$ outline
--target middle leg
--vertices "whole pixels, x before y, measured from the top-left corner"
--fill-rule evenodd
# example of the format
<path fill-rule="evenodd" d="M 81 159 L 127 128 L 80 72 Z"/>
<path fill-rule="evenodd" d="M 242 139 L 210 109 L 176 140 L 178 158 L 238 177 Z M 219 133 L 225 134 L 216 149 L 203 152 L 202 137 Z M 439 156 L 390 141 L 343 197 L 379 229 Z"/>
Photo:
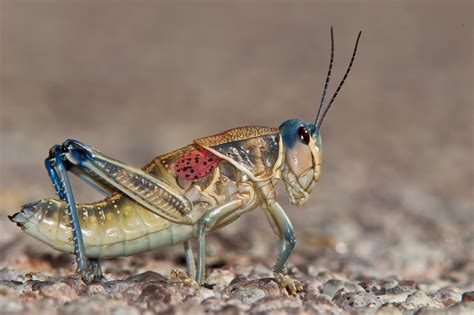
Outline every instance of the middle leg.
<path fill-rule="evenodd" d="M 204 282 L 205 266 L 205 261 L 206 257 L 205 252 L 205 236 L 206 232 L 213 228 L 220 220 L 227 219 L 233 215 L 237 216 L 241 214 L 239 210 L 241 209 L 245 202 L 241 199 L 237 199 L 224 204 L 219 206 L 208 212 L 199 219 L 197 231 L 198 241 L 198 254 L 197 269 L 196 280 L 201 286 Z"/>
<path fill-rule="evenodd" d="M 187 272 L 189 277 L 193 279 L 197 278 L 196 277 L 196 267 L 192 250 L 192 245 L 190 240 L 188 240 L 183 243 L 184 245 L 186 262 L 187 266 Z"/>

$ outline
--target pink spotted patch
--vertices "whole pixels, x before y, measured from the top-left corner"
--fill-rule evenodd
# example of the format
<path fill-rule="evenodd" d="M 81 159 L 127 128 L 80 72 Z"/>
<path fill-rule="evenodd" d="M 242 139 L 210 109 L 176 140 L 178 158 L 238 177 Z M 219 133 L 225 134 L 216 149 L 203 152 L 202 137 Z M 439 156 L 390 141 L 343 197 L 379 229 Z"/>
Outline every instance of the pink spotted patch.
<path fill-rule="evenodd" d="M 203 149 L 197 149 L 188 152 L 179 157 L 176 162 L 174 166 L 174 170 L 177 175 L 181 178 L 191 180 L 195 180 L 201 178 L 205 176 L 213 170 L 217 165 L 221 159 L 215 155 L 208 151 Z"/>

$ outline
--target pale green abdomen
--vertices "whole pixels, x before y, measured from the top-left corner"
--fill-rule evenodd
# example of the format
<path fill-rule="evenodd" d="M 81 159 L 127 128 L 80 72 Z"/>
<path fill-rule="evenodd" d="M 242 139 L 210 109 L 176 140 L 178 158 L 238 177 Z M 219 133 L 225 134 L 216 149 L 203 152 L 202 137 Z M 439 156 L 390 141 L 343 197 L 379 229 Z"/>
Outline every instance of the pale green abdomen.
<path fill-rule="evenodd" d="M 193 233 L 193 226 L 175 224 L 164 219 L 139 205 L 123 195 L 116 194 L 102 201 L 91 204 L 77 204 L 81 229 L 87 257 L 100 258 L 127 256 L 161 247 L 180 243 L 192 237 Z M 18 214 L 13 217 L 14 221 L 21 225 L 23 230 L 34 237 L 60 251 L 70 253 L 74 253 L 74 245 L 65 202 L 52 199 L 45 199 L 28 205 Z"/>

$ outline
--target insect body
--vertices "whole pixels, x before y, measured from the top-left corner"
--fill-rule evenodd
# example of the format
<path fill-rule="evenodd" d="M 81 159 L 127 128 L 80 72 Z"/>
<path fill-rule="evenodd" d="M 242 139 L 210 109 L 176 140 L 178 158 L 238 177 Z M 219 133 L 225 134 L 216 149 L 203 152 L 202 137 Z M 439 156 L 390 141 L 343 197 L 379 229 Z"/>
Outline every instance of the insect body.
<path fill-rule="evenodd" d="M 276 273 L 285 272 L 287 260 L 296 243 L 294 230 L 289 219 L 276 199 L 275 182 L 282 179 L 292 205 L 301 205 L 307 198 L 320 176 L 321 154 L 321 138 L 319 130 L 322 122 L 349 72 L 357 49 L 360 33 L 348 68 L 344 77 L 327 106 L 322 110 L 333 62 L 333 33 L 331 28 L 331 60 L 322 99 L 315 123 L 308 124 L 296 119 L 287 120 L 278 128 L 252 126 L 232 129 L 219 134 L 194 140 L 192 144 L 156 158 L 140 170 L 108 156 L 76 140 L 67 140 L 61 145 L 53 146 L 45 162 L 46 167 L 59 196 L 59 200 L 43 199 L 26 205 L 9 218 L 30 235 L 60 251 L 75 254 L 77 259 L 77 273 L 81 275 L 85 282 L 94 282 L 102 277 L 99 262 L 101 258 L 125 256 L 179 243 L 184 244 L 189 275 L 201 284 L 205 281 L 205 244 L 206 234 L 234 221 L 243 214 L 257 207 L 261 207 L 280 242 L 280 255 L 274 267 Z M 88 204 L 76 204 L 68 176 L 68 171 L 78 176 L 107 196 L 101 201 Z M 197 266 L 190 246 L 193 239 L 198 241 Z"/>

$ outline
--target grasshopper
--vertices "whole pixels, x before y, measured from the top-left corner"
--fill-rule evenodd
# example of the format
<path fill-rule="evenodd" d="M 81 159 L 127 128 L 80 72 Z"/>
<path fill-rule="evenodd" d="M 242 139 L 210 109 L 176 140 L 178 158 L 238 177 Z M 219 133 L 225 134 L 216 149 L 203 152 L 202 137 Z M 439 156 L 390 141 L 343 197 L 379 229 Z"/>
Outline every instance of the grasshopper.
<path fill-rule="evenodd" d="M 285 274 L 287 261 L 296 244 L 295 231 L 287 215 L 276 199 L 275 183 L 282 179 L 291 204 L 299 206 L 305 202 L 320 176 L 322 149 L 320 127 L 351 69 L 361 34 L 357 38 L 349 65 L 334 94 L 325 107 L 324 103 L 334 60 L 334 35 L 331 27 L 331 56 L 322 97 L 314 123 L 306 123 L 297 119 L 286 120 L 277 128 L 250 126 L 232 129 L 215 135 L 197 139 L 187 146 L 157 157 L 141 169 L 130 166 L 76 140 L 68 140 L 51 148 L 45 162 L 45 166 L 60 199 L 43 199 L 24 205 L 20 212 L 8 217 L 28 234 L 62 252 L 75 254 L 77 263 L 77 273 L 87 284 L 103 279 L 99 259 L 131 255 L 183 242 L 188 275 L 202 286 L 205 280 L 205 247 L 206 235 L 232 222 L 245 213 L 258 207 L 262 209 L 280 243 L 280 254 L 274 266 L 274 272 L 283 282 L 292 280 Z M 105 199 L 93 203 L 76 204 L 68 172 L 76 175 L 105 195 Z M 191 243 L 196 238 L 198 243 L 197 264 L 195 264 Z"/>

